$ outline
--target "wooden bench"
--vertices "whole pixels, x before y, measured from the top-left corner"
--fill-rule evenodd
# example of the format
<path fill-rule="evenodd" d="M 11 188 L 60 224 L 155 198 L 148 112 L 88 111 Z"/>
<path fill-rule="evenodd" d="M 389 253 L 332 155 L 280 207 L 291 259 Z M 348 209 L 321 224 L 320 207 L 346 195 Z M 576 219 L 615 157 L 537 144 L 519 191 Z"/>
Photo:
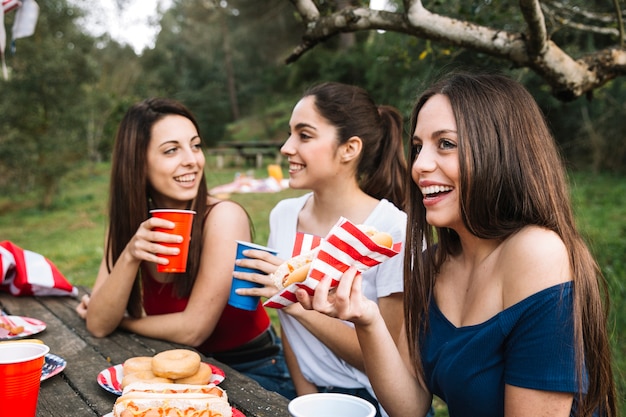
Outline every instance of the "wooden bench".
<path fill-rule="evenodd" d="M 209 149 L 210 154 L 215 156 L 216 160 L 216 167 L 219 169 L 223 169 L 226 165 L 226 158 L 229 157 L 238 158 L 238 152 L 236 149 L 224 147 L 220 147 L 216 148 Z"/>
<path fill-rule="evenodd" d="M 239 167 L 244 165 L 256 167 L 258 169 L 263 168 L 264 164 L 264 159 L 268 157 L 272 158 L 272 163 L 281 165 L 282 157 L 280 150 L 282 143 L 270 141 L 252 141 L 250 142 L 220 142 L 217 147 L 210 149 L 209 153 L 216 156 L 216 165 L 219 170 L 226 166 L 226 158 L 232 155 L 234 165 Z"/>
<path fill-rule="evenodd" d="M 246 164 L 250 166 L 254 166 L 258 169 L 263 168 L 264 164 L 264 158 L 267 156 L 273 158 L 272 164 L 273 163 L 280 165 L 282 160 L 282 154 L 274 149 L 268 148 L 243 148 L 240 154 Z"/>

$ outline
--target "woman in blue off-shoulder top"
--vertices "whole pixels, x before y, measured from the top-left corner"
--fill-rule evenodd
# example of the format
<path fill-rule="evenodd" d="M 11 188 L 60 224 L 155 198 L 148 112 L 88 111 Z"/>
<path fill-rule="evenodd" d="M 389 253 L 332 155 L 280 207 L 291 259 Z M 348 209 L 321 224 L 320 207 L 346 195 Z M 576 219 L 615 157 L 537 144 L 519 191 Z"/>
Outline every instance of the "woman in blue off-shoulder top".
<path fill-rule="evenodd" d="M 565 172 L 555 143 L 538 105 L 521 84 L 501 75 L 454 72 L 438 81 L 421 95 L 414 108 L 411 123 L 411 177 L 408 194 L 405 260 L 405 330 L 397 348 L 387 331 L 376 304 L 362 297 L 360 275 L 352 268 L 343 275 L 337 289 L 329 289 L 330 280 L 322 279 L 312 298 L 303 291 L 296 293 L 303 307 L 354 322 L 367 372 L 379 400 L 391 417 L 425 416 L 434 394 L 446 402 L 450 416 L 530 416 L 616 416 L 616 399 L 607 329 L 607 307 L 606 282 L 575 224 Z"/>

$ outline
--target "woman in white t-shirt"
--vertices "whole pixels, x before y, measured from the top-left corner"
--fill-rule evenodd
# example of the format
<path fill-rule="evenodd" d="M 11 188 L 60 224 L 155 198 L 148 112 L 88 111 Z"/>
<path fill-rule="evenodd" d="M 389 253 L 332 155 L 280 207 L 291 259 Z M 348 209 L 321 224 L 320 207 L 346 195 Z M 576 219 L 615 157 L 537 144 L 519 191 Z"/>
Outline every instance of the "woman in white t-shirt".
<path fill-rule="evenodd" d="M 359 87 L 338 83 L 322 83 L 308 90 L 294 108 L 291 116 L 289 137 L 281 149 L 289 163 L 289 186 L 294 189 L 312 190 L 305 196 L 280 201 L 270 214 L 270 234 L 268 245 L 278 251 L 278 257 L 252 249 L 246 254 L 257 259 L 237 261 L 241 265 L 272 273 L 284 259 L 291 257 L 297 232 L 324 237 L 342 216 L 355 224 L 367 224 L 392 234 L 394 242 L 404 242 L 407 216 L 403 211 L 405 182 L 409 179 L 402 140 L 402 116 L 394 107 L 377 106 L 367 92 Z M 316 392 L 341 392 L 361 396 L 379 406 L 364 370 L 362 355 L 352 324 L 301 308 L 297 303 L 279 311 L 286 357 L 298 395 Z M 399 255 L 363 273 L 365 295 L 377 302 L 391 334 L 397 341 L 403 324 L 403 255 Z M 264 284 L 263 288 L 237 290 L 240 294 L 270 297 L 278 291 L 266 275 L 235 272 L 236 277 Z"/>

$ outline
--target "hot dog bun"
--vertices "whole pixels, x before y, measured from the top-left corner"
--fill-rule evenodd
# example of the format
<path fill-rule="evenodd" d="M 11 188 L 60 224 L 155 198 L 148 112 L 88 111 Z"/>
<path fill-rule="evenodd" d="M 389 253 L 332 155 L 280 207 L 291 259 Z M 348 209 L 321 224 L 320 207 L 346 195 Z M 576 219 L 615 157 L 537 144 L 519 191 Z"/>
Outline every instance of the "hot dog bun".
<path fill-rule="evenodd" d="M 213 416 L 232 417 L 232 410 L 225 391 L 214 385 L 155 384 L 132 383 L 124 389 L 122 395 L 116 401 L 113 408 L 113 417 L 136 417 L 148 415 L 152 413 L 162 413 L 157 415 L 183 415 L 187 417 L 196 417 L 209 415 Z"/>
<path fill-rule="evenodd" d="M 319 249 L 315 249 L 311 251 L 294 257 L 282 263 L 271 276 L 275 284 L 279 289 L 283 289 L 294 283 L 303 282 L 306 278 L 308 274 L 312 260 L 317 256 Z M 356 225 L 359 229 L 370 237 L 372 241 L 381 246 L 391 248 L 393 244 L 392 236 L 388 233 L 379 231 L 372 226 L 366 225 Z"/>
<path fill-rule="evenodd" d="M 318 253 L 318 248 L 313 250 L 293 257 L 281 264 L 271 276 L 272 279 L 277 288 L 282 289 L 296 282 L 301 282 L 305 280 L 312 261 Z"/>
<path fill-rule="evenodd" d="M 391 235 L 389 233 L 380 231 L 371 226 L 365 225 L 358 225 L 357 227 L 366 234 L 376 243 L 380 246 L 385 246 L 383 247 L 391 248 L 393 244 L 393 240 Z"/>

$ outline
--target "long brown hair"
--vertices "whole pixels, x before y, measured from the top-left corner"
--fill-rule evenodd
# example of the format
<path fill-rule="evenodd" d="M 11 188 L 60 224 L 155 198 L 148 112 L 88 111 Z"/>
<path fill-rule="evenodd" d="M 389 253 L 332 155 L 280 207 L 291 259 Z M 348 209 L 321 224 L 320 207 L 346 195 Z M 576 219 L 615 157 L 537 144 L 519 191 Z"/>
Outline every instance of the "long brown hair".
<path fill-rule="evenodd" d="M 357 136 L 362 139 L 363 145 L 357 169 L 360 187 L 366 193 L 378 199 L 387 199 L 399 208 L 404 209 L 405 187 L 405 179 L 408 174 L 407 164 L 403 142 L 403 117 L 396 108 L 386 105 L 377 106 L 367 91 L 360 87 L 334 82 L 326 82 L 315 86 L 306 91 L 302 97 L 311 96 L 315 98 L 315 106 L 322 116 L 337 128 L 339 145 L 345 143 L 350 137 Z"/>
<path fill-rule="evenodd" d="M 148 218 L 151 207 L 151 187 L 147 178 L 147 151 L 151 136 L 151 130 L 156 122 L 169 115 L 180 115 L 190 120 L 199 133 L 198 123 L 192 113 L 180 102 L 165 98 L 151 98 L 132 105 L 125 114 L 118 128 L 113 150 L 109 197 L 109 225 L 105 253 L 109 272 L 142 222 Z M 203 175 L 194 201 L 189 201 L 189 206 L 197 212 L 193 222 L 186 273 L 182 273 L 174 282 L 175 292 L 181 297 L 189 294 L 198 272 L 202 247 L 202 235 L 207 205 L 207 184 Z M 129 313 L 135 317 L 140 316 L 142 310 L 141 303 L 141 269 L 139 267 L 128 304 Z"/>
<path fill-rule="evenodd" d="M 543 115 L 535 100 L 522 85 L 502 75 L 484 74 L 452 73 L 426 90 L 417 101 L 411 119 L 411 134 L 415 131 L 418 114 L 425 102 L 435 94 L 444 94 L 451 103 L 457 126 L 460 173 L 460 194 L 461 216 L 466 227 L 477 237 L 489 239 L 504 239 L 527 225 L 535 225 L 549 229 L 558 234 L 568 249 L 574 286 L 573 319 L 579 389 L 576 408 L 578 416 L 590 416 L 595 409 L 605 416 L 616 416 L 616 396 L 611 364 L 611 356 L 607 328 L 609 302 L 606 281 L 576 227 L 563 163 Z M 433 227 L 427 223 L 420 189 L 410 179 L 408 186 L 407 230 L 405 272 L 405 317 L 411 357 L 419 373 L 423 373 L 419 352 L 420 333 L 428 327 L 428 309 L 437 273 L 447 257 L 460 251 L 459 237 L 453 230 Z M 417 157 L 416 147 L 410 149 L 410 161 Z M 588 380 L 587 394 L 583 395 L 583 383 Z"/>

